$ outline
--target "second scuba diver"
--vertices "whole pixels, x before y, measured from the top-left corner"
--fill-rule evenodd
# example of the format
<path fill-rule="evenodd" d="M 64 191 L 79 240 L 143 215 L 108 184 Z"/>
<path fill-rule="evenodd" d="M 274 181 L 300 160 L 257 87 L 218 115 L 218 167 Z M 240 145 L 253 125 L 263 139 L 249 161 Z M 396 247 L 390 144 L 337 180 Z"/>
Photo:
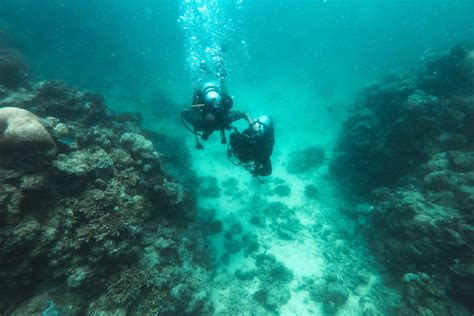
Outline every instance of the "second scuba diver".
<path fill-rule="evenodd" d="M 256 177 L 261 176 L 269 176 L 272 172 L 272 166 L 270 158 L 273 151 L 275 140 L 273 122 L 271 118 L 265 115 L 262 115 L 255 120 L 251 125 L 240 134 L 236 129 L 230 134 L 230 141 L 227 152 L 228 157 L 230 161 L 237 165 L 246 166 L 250 166 L 252 175 Z M 239 160 L 235 162 L 234 158 Z"/>

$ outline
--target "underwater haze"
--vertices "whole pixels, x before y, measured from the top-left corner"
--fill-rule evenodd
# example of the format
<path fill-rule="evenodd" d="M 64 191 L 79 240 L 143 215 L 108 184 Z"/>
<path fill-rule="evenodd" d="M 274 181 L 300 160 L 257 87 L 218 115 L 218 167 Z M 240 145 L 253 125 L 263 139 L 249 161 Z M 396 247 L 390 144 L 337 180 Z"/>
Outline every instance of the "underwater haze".
<path fill-rule="evenodd" d="M 0 0 L 0 315 L 470 315 L 474 314 L 474 13 L 474 0 L 445 0 L 337 0 L 105 0 Z M 219 121 L 226 94 L 233 100 L 232 111 L 248 112 L 255 122 L 247 122 L 240 112 L 231 112 L 242 118 L 224 127 L 227 143 L 221 145 L 220 126 L 206 139 L 207 118 Z M 259 155 L 263 150 L 269 125 L 274 133 L 274 147 L 270 147 L 271 175 L 259 174 Z M 249 163 L 239 154 L 235 139 L 258 128 Z M 220 101 L 207 100 L 207 82 Z M 185 113 L 197 113 L 204 122 L 192 122 Z M 265 116 L 272 118 L 272 125 L 261 124 Z"/>

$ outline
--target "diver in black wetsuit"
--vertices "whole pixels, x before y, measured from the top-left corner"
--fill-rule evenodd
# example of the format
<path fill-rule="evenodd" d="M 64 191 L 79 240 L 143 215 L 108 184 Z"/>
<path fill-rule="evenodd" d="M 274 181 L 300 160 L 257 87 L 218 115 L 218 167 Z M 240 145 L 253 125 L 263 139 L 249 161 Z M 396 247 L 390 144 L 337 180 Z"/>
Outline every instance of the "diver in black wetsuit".
<path fill-rule="evenodd" d="M 196 135 L 196 147 L 203 150 L 203 145 L 199 143 L 198 136 L 200 136 L 203 140 L 207 140 L 214 131 L 220 131 L 221 139 L 221 143 L 226 144 L 225 130 L 230 130 L 231 123 L 242 118 L 247 120 L 250 125 L 253 121 L 247 113 L 238 111 L 230 111 L 233 105 L 233 99 L 226 93 L 222 93 L 217 86 L 211 83 L 206 83 L 194 92 L 191 109 L 184 110 L 181 115 L 182 122 L 188 129 Z"/>
<path fill-rule="evenodd" d="M 272 153 L 275 142 L 273 120 L 264 114 L 251 123 L 248 128 L 241 133 L 235 130 L 231 134 L 227 152 L 229 159 L 235 164 L 243 166 L 250 166 L 252 175 L 256 177 L 261 176 L 269 176 L 272 172 L 272 166 L 270 158 Z M 235 162 L 235 158 L 239 160 Z"/>

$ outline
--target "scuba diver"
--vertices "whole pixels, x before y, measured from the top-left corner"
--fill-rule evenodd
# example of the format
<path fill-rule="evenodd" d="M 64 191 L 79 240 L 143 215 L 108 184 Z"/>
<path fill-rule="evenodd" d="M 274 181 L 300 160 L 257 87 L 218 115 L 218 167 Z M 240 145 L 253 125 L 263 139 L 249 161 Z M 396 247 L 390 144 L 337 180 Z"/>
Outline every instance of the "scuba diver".
<path fill-rule="evenodd" d="M 250 169 L 251 174 L 255 177 L 264 176 L 269 176 L 272 172 L 272 166 L 270 158 L 273 151 L 275 141 L 273 121 L 271 118 L 266 115 L 262 115 L 252 122 L 247 129 L 240 133 L 234 128 L 234 130 L 230 136 L 230 141 L 227 150 L 227 154 L 230 161 L 236 165 Z"/>
<path fill-rule="evenodd" d="M 223 144 L 227 143 L 225 130 L 231 130 L 231 123 L 242 118 L 246 120 L 250 123 L 254 122 L 247 113 L 238 111 L 230 111 L 233 105 L 233 100 L 227 93 L 221 92 L 217 86 L 211 82 L 207 82 L 194 92 L 191 108 L 181 112 L 181 119 L 184 126 L 196 136 L 196 149 L 204 149 L 203 145 L 199 141 L 198 136 L 205 140 L 215 131 L 220 131 L 221 143 Z"/>

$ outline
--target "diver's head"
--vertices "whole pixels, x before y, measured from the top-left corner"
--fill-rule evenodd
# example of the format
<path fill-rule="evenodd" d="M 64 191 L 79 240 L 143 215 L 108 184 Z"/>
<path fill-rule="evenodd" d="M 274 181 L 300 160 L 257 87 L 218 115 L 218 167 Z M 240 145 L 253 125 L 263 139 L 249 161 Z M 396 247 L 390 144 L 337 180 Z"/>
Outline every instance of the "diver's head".
<path fill-rule="evenodd" d="M 273 127 L 273 123 L 272 119 L 268 116 L 267 115 L 263 115 L 254 120 L 253 128 L 257 133 L 257 135 L 261 136 L 265 134 L 267 131 Z"/>
<path fill-rule="evenodd" d="M 201 92 L 202 94 L 203 101 L 206 106 L 213 107 L 218 107 L 220 104 L 222 99 L 221 95 L 218 90 L 217 86 L 211 83 L 205 83 L 203 87 Z"/>

